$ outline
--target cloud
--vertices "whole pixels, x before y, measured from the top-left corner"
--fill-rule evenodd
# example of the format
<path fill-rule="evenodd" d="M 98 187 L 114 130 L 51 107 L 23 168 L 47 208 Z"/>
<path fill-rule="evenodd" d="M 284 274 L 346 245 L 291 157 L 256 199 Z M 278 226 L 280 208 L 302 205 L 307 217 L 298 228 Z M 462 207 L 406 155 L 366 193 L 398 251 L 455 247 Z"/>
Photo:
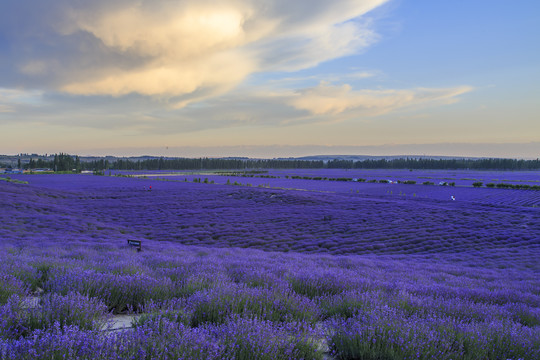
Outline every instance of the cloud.
<path fill-rule="evenodd" d="M 361 89 L 363 79 L 379 75 L 378 70 L 362 71 L 363 67 L 320 75 L 317 69 L 300 74 L 294 71 L 312 68 L 322 62 L 363 51 L 378 39 L 368 13 L 388 0 L 272 0 L 224 0 L 219 2 L 207 0 L 102 0 L 84 1 L 62 0 L 21 0 L 16 2 L 0 2 L 0 88 L 37 90 L 9 90 L 0 91 L 0 110 L 3 122 L 38 123 L 163 135 L 234 127 L 269 126 L 321 123 L 374 116 L 402 109 L 452 102 L 471 89 L 466 87 L 435 89 L 398 89 L 376 90 Z M 327 80 L 316 85 L 319 79 Z"/>
<path fill-rule="evenodd" d="M 252 10 L 240 6 L 234 2 L 224 3 L 220 5 L 190 1 L 170 3 L 157 0 L 157 2 L 137 2 L 127 5 L 108 9 L 109 4 L 102 3 L 100 7 L 76 11 L 72 11 L 73 27 L 65 32 L 69 34 L 85 31 L 91 34 L 103 44 L 106 49 L 117 52 L 124 57 L 143 60 L 135 66 L 121 66 L 104 72 L 96 78 L 77 79 L 62 86 L 61 90 L 72 94 L 91 95 L 103 94 L 116 96 L 125 95 L 133 92 L 145 95 L 153 95 L 169 97 L 191 93 L 202 88 L 212 89 L 211 93 L 222 93 L 240 82 L 255 69 L 254 60 L 240 47 L 260 36 L 257 31 L 247 34 L 243 27 L 246 20 L 251 16 Z"/>
<path fill-rule="evenodd" d="M 364 15 L 388 0 L 338 0 L 330 2 L 321 0 L 306 0 L 261 2 L 256 0 L 229 0 L 225 1 L 193 0 L 176 1 L 160 0 L 96 0 L 92 2 L 59 0 L 21 0 L 19 4 L 0 5 L 0 30 L 7 35 L 11 51 L 1 62 L 10 62 L 17 76 L 6 76 L 4 86 L 13 85 L 54 90 L 76 95 L 93 95 L 122 96 L 133 93 L 167 99 L 182 97 L 176 104 L 181 107 L 192 102 L 226 93 L 254 73 L 277 70 L 288 71 L 308 68 L 327 60 L 358 52 L 377 39 L 368 22 L 359 20 Z M 16 31 L 22 26 L 8 18 L 22 18 L 25 31 Z"/>
<path fill-rule="evenodd" d="M 469 87 L 371 90 L 359 89 L 345 83 L 323 82 L 313 87 L 290 90 L 287 83 L 252 86 L 243 86 L 207 100 L 202 99 L 195 104 L 188 104 L 198 92 L 184 99 L 178 97 L 173 99 L 178 102 L 185 101 L 187 105 L 174 109 L 168 106 L 168 100 L 158 101 L 147 96 L 133 94 L 115 98 L 107 96 L 96 96 L 86 97 L 67 95 L 59 93 L 43 95 L 37 92 L 26 92 L 13 90 L 0 92 L 0 104 L 3 112 L 17 111 L 18 117 L 2 117 L 7 122 L 30 123 L 34 122 L 75 128 L 79 127 L 130 132 L 157 136 L 164 135 L 193 133 L 210 129 L 251 128 L 280 128 L 300 125 L 365 122 L 370 118 L 399 111 L 419 109 L 458 101 L 461 95 L 473 89 Z"/>
<path fill-rule="evenodd" d="M 118 96 L 136 93 L 144 95 L 172 97 L 189 93 L 193 93 L 197 90 L 206 88 L 213 89 L 212 93 L 222 93 L 239 83 L 252 71 L 253 65 L 249 61 L 235 53 L 222 53 L 207 57 L 199 62 L 181 62 L 176 64 L 166 63 L 159 65 L 152 64 L 141 68 L 130 70 L 120 70 L 110 74 L 106 74 L 95 80 L 90 79 L 69 83 L 61 87 L 62 91 L 73 94 L 82 95 L 109 95 Z"/>
<path fill-rule="evenodd" d="M 23 74 L 31 76 L 37 76 L 45 74 L 47 71 L 48 64 L 43 61 L 37 60 L 31 60 L 19 66 L 19 71 Z"/>
<path fill-rule="evenodd" d="M 451 88 L 423 88 L 403 90 L 356 90 L 349 84 L 335 85 L 328 83 L 322 83 L 314 87 L 295 90 L 265 86 L 237 89 L 208 101 L 204 101 L 195 106 L 189 106 L 178 110 L 173 113 L 162 114 L 160 126 L 148 131 L 166 134 L 168 133 L 184 132 L 244 126 L 253 127 L 282 127 L 294 125 L 303 125 L 341 121 L 363 121 L 369 118 L 398 111 L 419 109 L 442 104 L 449 104 L 459 101 L 459 96 L 473 90 L 466 86 Z M 194 119 L 205 119 L 198 122 Z"/>
<path fill-rule="evenodd" d="M 422 106 L 437 103 L 451 103 L 456 101 L 456 97 L 473 89 L 466 86 L 442 89 L 430 89 L 424 88 L 401 90 L 353 90 L 349 84 L 333 85 L 322 81 L 318 86 L 300 90 L 290 96 L 288 102 L 293 107 L 300 110 L 305 110 L 314 115 L 337 115 L 349 112 L 359 115 L 375 116 L 399 109 L 417 106 Z"/>
<path fill-rule="evenodd" d="M 272 38 L 253 47 L 257 50 L 262 68 L 274 71 L 295 71 L 313 67 L 323 62 L 333 59 L 356 53 L 372 44 L 377 38 L 374 32 L 367 27 L 360 23 L 351 21 L 329 25 L 324 28 L 315 28 L 311 33 L 299 33 L 286 37 Z"/>
<path fill-rule="evenodd" d="M 1 104 L 0 105 L 0 113 L 7 113 L 14 112 L 14 109 L 11 107 L 7 105 Z"/>
<path fill-rule="evenodd" d="M 12 113 L 17 112 L 18 107 L 22 107 L 26 106 L 29 107 L 37 105 L 41 102 L 42 93 L 39 91 L 27 91 L 12 89 L 8 89 L 0 88 L 0 113 Z"/>

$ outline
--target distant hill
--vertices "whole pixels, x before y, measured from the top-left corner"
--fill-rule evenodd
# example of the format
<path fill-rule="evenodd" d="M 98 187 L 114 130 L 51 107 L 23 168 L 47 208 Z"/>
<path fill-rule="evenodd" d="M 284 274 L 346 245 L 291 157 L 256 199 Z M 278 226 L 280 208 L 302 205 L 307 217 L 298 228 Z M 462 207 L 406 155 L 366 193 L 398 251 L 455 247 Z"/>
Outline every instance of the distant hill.
<path fill-rule="evenodd" d="M 342 160 L 354 161 L 375 160 L 381 160 L 383 159 L 388 160 L 409 158 L 410 159 L 422 159 L 441 160 L 464 159 L 474 160 L 481 159 L 480 157 L 468 157 L 446 156 L 420 155 L 400 155 L 382 156 L 360 155 L 315 155 L 311 156 L 307 156 L 294 158 L 291 158 L 297 160 L 319 161 Z"/>

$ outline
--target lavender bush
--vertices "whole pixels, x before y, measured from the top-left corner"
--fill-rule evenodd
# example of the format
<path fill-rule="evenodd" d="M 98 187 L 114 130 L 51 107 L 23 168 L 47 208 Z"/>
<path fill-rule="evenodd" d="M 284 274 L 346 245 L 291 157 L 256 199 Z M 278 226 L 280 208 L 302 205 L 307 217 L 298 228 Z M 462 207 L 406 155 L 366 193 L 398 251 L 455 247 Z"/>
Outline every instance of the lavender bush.
<path fill-rule="evenodd" d="M 202 291 L 196 293 L 188 299 L 187 307 L 192 314 L 191 325 L 196 326 L 207 322 L 214 323 L 222 323 L 233 315 L 239 315 L 248 318 L 254 318 L 276 322 L 293 321 L 302 321 L 315 322 L 319 317 L 317 308 L 315 304 L 293 292 L 281 289 L 277 291 L 265 289 L 255 289 L 236 286 L 231 285 L 209 291 Z"/>
<path fill-rule="evenodd" d="M 479 322 L 461 321 L 451 317 L 426 316 L 422 317 L 405 315 L 395 308 L 381 308 L 368 314 L 360 314 L 352 318 L 335 320 L 330 324 L 334 332 L 328 337 L 332 352 L 338 359 L 438 359 L 534 359 L 540 356 L 539 328 L 532 329 L 511 322 L 501 321 Z"/>
<path fill-rule="evenodd" d="M 57 272 L 51 275 L 51 279 L 45 285 L 45 290 L 56 293 L 64 294 L 75 291 L 90 297 L 99 299 L 105 303 L 110 309 L 116 312 L 122 312 L 129 309 L 136 310 L 144 305 L 145 301 L 150 298 L 155 299 L 162 299 L 170 297 L 172 283 L 165 279 L 157 280 L 151 277 L 137 274 L 131 275 L 117 275 L 110 273 L 100 273 L 90 270 L 71 270 L 59 269 Z"/>
<path fill-rule="evenodd" d="M 92 330 L 100 329 L 104 325 L 108 315 L 106 306 L 102 303 L 94 299 L 90 299 L 77 293 L 71 293 L 65 296 L 52 293 L 43 297 L 35 307 L 24 303 L 21 298 L 15 295 L 9 298 L 8 302 L 0 307 L 0 337 L 7 338 L 16 339 L 29 336 L 37 329 L 44 330 L 50 328 L 55 324 L 60 328 L 74 325 L 81 329 Z"/>
<path fill-rule="evenodd" d="M 0 277 L 0 305 L 5 304 L 12 295 L 17 295 L 21 296 L 26 294 L 26 287 L 23 282 L 12 275 L 8 274 L 2 274 Z"/>

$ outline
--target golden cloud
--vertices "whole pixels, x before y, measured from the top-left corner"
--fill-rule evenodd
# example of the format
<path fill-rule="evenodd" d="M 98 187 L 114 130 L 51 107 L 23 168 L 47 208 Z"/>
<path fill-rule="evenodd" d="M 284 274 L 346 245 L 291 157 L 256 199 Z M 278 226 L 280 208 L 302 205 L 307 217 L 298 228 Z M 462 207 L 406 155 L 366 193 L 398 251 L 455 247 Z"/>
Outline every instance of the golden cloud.
<path fill-rule="evenodd" d="M 305 110 L 314 115 L 336 115 L 350 111 L 372 116 L 387 113 L 398 109 L 415 106 L 455 102 L 458 95 L 471 91 L 472 87 L 464 86 L 454 88 L 436 89 L 423 88 L 400 90 L 354 90 L 347 84 L 336 86 L 322 81 L 318 86 L 299 91 L 288 99 L 288 104 L 299 110 Z"/>
<path fill-rule="evenodd" d="M 355 23 L 345 21 L 363 14 L 388 0 L 340 0 L 330 4 L 324 1 L 299 1 L 290 6 L 280 2 L 265 4 L 253 0 L 205 1 L 141 1 L 136 2 L 120 1 L 113 2 L 99 1 L 69 10 L 62 23 L 57 25 L 58 31 L 65 35 L 85 33 L 90 35 L 99 42 L 99 50 L 120 61 L 104 60 L 105 56 L 99 57 L 99 64 L 82 63 L 80 72 L 61 82 L 60 89 L 65 92 L 80 95 L 105 95 L 120 96 L 132 93 L 169 98 L 181 96 L 201 99 L 201 90 L 208 96 L 219 95 L 234 87 L 252 73 L 270 70 L 288 70 L 306 68 L 327 60 L 352 53 L 370 44 L 373 39 L 372 31 Z M 39 72 L 43 67 L 37 62 L 26 64 L 21 70 L 29 74 Z M 181 105 L 191 101 L 183 99 Z"/>
<path fill-rule="evenodd" d="M 61 89 L 69 93 L 83 95 L 97 95 L 104 94 L 118 96 L 134 93 L 153 96 L 171 96 L 191 93 L 202 87 L 208 87 L 221 92 L 240 82 L 253 70 L 254 66 L 249 59 L 233 52 L 228 53 L 221 53 L 206 57 L 198 61 L 183 61 L 176 64 L 159 64 L 151 63 L 143 68 L 126 71 L 122 70 L 109 74 L 95 80 L 90 80 L 67 84 Z"/>

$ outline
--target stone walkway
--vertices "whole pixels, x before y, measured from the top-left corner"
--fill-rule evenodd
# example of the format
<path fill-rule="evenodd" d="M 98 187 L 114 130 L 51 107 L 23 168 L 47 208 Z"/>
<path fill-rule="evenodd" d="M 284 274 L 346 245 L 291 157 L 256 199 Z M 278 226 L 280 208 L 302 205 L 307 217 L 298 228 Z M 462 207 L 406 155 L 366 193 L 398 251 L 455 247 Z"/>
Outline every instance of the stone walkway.
<path fill-rule="evenodd" d="M 127 314 L 122 314 L 120 315 L 113 315 L 102 327 L 102 331 L 116 332 L 121 331 L 129 330 L 132 326 L 132 321 L 141 315 Z"/>

